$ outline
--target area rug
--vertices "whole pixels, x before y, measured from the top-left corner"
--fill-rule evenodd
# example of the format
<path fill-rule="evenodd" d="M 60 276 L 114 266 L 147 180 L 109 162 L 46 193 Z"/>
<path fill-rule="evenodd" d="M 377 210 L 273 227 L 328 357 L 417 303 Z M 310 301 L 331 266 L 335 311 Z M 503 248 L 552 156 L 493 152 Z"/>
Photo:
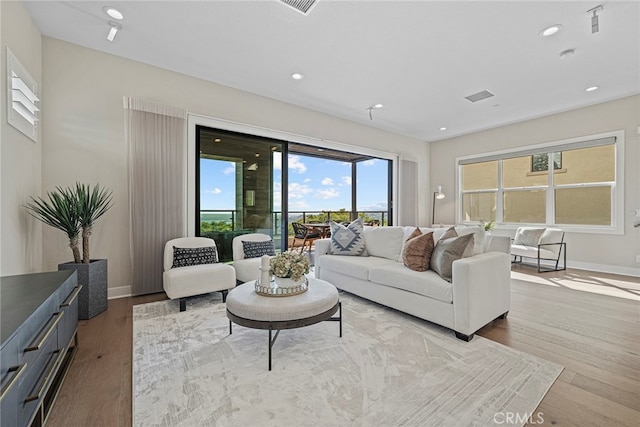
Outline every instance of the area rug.
<path fill-rule="evenodd" d="M 281 331 L 274 346 L 272 371 L 268 371 L 268 332 L 234 325 L 231 336 L 224 305 L 216 295 L 188 299 L 187 312 L 179 312 L 178 301 L 164 301 L 134 306 L 133 341 L 133 426 L 363 426 L 478 426 L 503 424 L 507 413 L 524 422 L 534 411 L 563 368 L 558 365 L 476 336 L 469 344 L 456 339 L 452 331 L 342 292 L 343 338 L 339 337 L 338 322 L 324 322 L 304 328 Z"/>

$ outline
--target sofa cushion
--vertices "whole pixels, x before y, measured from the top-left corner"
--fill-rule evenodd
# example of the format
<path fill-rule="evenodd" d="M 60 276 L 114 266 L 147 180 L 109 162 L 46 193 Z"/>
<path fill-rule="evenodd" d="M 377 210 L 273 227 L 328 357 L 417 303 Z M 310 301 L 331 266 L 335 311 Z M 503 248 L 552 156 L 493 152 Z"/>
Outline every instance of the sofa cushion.
<path fill-rule="evenodd" d="M 540 239 L 545 230 L 544 228 L 529 228 L 521 227 L 517 229 L 513 244 L 516 245 L 532 246 L 535 247 L 539 244 Z"/>
<path fill-rule="evenodd" d="M 452 278 L 452 266 L 453 262 L 463 257 L 466 248 L 472 241 L 474 237 L 472 233 L 467 235 L 453 238 L 439 240 L 432 254 L 430 265 L 430 268 L 440 275 L 444 279 L 451 282 Z"/>
<path fill-rule="evenodd" d="M 398 264 L 397 261 L 389 260 L 385 258 L 375 257 L 349 257 L 330 255 L 323 255 L 317 260 L 319 268 L 333 271 L 352 277 L 363 280 L 369 280 L 369 270 L 376 266 Z"/>
<path fill-rule="evenodd" d="M 375 283 L 408 291 L 417 294 L 448 303 L 452 303 L 453 299 L 452 292 L 452 284 L 442 279 L 439 275 L 432 271 L 417 272 L 410 269 L 399 263 L 393 263 L 371 268 L 369 275 L 369 280 Z M 412 298 L 408 294 L 406 298 Z"/>
<path fill-rule="evenodd" d="M 412 233 L 404 244 L 403 255 L 403 264 L 412 270 L 417 271 L 425 271 L 429 269 L 431 256 L 434 248 L 433 233 L 431 232 L 423 234 L 419 228 L 415 228 L 417 229 Z"/>
<path fill-rule="evenodd" d="M 218 261 L 217 251 L 215 246 L 200 247 L 192 248 L 181 248 L 173 246 L 173 261 L 172 268 L 176 268 L 196 265 L 217 263 Z"/>
<path fill-rule="evenodd" d="M 262 257 L 263 255 L 276 256 L 274 247 L 273 240 L 269 240 L 261 241 L 242 241 L 244 255 L 244 259 Z"/>
<path fill-rule="evenodd" d="M 390 259 L 397 261 L 403 248 L 404 232 L 403 227 L 388 226 L 386 227 L 369 227 L 364 229 L 364 236 L 367 252 L 369 256 L 375 256 Z"/>
<path fill-rule="evenodd" d="M 513 244 L 511 247 L 511 255 L 518 256 L 534 258 L 538 258 L 538 247 L 536 246 L 517 245 Z M 558 254 L 541 246 L 540 251 L 540 259 L 546 259 L 557 260 Z"/>
<path fill-rule="evenodd" d="M 330 223 L 331 230 L 330 253 L 334 255 L 361 256 L 365 256 L 367 255 L 364 237 L 363 234 L 363 220 L 360 218 L 350 223 L 347 227 L 332 221 Z"/>

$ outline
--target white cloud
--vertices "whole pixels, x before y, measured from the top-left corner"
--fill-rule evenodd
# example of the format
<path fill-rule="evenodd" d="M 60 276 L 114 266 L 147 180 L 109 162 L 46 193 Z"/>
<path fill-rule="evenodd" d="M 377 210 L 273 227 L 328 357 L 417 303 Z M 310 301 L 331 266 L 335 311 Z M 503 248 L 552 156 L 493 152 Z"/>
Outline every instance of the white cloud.
<path fill-rule="evenodd" d="M 229 166 L 222 171 L 223 174 L 225 175 L 229 175 L 235 173 L 236 168 L 235 167 L 235 163 L 229 162 Z"/>
<path fill-rule="evenodd" d="M 311 178 L 307 178 L 303 180 L 304 183 L 308 183 L 312 181 L 312 180 Z"/>
<path fill-rule="evenodd" d="M 351 176 L 345 176 L 341 177 L 342 184 L 350 185 L 352 184 L 352 180 Z"/>
<path fill-rule="evenodd" d="M 296 183 L 290 183 L 288 187 L 288 195 L 289 199 L 298 199 L 303 198 L 307 194 L 308 194 L 314 191 L 307 185 Z"/>
<path fill-rule="evenodd" d="M 300 160 L 300 156 L 294 155 L 289 155 L 288 160 L 288 168 L 289 170 L 293 170 L 300 174 L 305 173 L 307 169 L 307 168 L 304 163 Z"/>
<path fill-rule="evenodd" d="M 221 194 L 222 192 L 223 191 L 219 188 L 215 188 L 208 190 L 204 190 L 204 193 L 209 194 Z"/>
<path fill-rule="evenodd" d="M 309 207 L 308 203 L 303 200 L 299 200 L 297 201 L 290 201 L 289 204 L 289 210 L 292 211 L 299 211 L 308 210 L 310 206 Z"/>
<path fill-rule="evenodd" d="M 360 165 L 367 166 L 373 166 L 380 160 L 376 159 L 371 159 L 359 163 Z"/>
<path fill-rule="evenodd" d="M 324 178 L 323 178 L 321 182 L 323 186 L 324 185 L 334 185 L 333 179 L 326 177 Z"/>
<path fill-rule="evenodd" d="M 328 188 L 330 189 L 321 190 L 317 191 L 314 195 L 314 198 L 321 199 L 326 199 L 335 198 L 340 196 L 340 192 L 333 188 Z"/>

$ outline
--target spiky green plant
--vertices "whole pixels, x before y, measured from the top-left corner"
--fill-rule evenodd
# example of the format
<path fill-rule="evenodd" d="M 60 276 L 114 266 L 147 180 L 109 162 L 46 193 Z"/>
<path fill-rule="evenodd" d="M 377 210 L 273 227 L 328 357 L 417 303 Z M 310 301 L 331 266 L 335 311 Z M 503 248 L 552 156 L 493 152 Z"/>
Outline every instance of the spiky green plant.
<path fill-rule="evenodd" d="M 92 190 L 89 185 L 83 184 L 77 182 L 75 188 L 74 192 L 78 208 L 78 216 L 79 224 L 82 229 L 82 237 L 83 257 L 82 262 L 86 264 L 90 263 L 90 256 L 89 239 L 92 233 L 92 229 L 95 221 L 107 212 L 112 207 L 112 192 L 97 185 Z"/>
<path fill-rule="evenodd" d="M 30 197 L 32 201 L 25 206 L 31 216 L 51 226 L 64 232 L 69 239 L 69 247 L 71 248 L 75 264 L 81 262 L 79 247 L 79 236 L 81 228 L 79 218 L 79 213 L 77 199 L 70 188 L 63 189 L 57 186 L 55 190 L 47 193 L 48 199 Z"/>

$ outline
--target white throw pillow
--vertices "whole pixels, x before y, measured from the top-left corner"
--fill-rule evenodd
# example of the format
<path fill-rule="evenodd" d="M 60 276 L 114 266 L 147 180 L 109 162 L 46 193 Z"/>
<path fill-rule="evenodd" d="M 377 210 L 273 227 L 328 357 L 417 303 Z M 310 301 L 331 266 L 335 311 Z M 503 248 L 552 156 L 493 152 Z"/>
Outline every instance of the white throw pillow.
<path fill-rule="evenodd" d="M 374 256 L 381 257 L 397 261 L 400 258 L 404 240 L 404 231 L 403 227 L 393 226 L 388 226 L 386 227 L 373 227 L 364 229 L 364 235 L 368 256 Z"/>

